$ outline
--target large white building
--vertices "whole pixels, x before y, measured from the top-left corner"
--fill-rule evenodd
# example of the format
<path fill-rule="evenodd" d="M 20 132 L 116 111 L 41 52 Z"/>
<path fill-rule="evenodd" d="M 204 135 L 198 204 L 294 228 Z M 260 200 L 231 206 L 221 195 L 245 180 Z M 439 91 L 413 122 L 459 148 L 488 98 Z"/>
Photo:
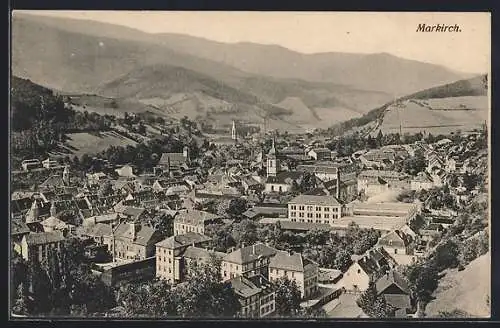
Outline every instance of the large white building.
<path fill-rule="evenodd" d="M 288 202 L 288 220 L 294 222 L 322 223 L 327 224 L 333 224 L 334 220 L 339 219 L 342 215 L 342 204 L 333 196 L 299 195 Z"/>

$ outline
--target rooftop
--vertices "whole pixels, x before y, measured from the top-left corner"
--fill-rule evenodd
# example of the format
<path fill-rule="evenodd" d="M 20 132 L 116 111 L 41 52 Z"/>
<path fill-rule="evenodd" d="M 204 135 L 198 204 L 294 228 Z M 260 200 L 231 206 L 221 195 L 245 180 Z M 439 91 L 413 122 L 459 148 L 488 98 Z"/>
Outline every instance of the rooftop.
<path fill-rule="evenodd" d="M 277 250 L 262 243 L 258 243 L 253 245 L 244 247 L 236 250 L 228 254 L 224 257 L 224 261 L 239 264 L 243 264 L 255 261 L 263 257 L 270 257 L 276 254 Z"/>
<path fill-rule="evenodd" d="M 276 268 L 284 270 L 292 271 L 301 272 L 305 271 L 306 266 L 318 266 L 316 263 L 306 258 L 303 258 L 300 253 L 293 253 L 291 254 L 287 252 L 283 251 L 278 251 L 270 260 L 269 267 Z"/>
<path fill-rule="evenodd" d="M 65 238 L 61 232 L 57 231 L 55 232 L 48 232 L 30 233 L 25 236 L 27 244 L 32 246 L 35 245 L 42 245 L 52 243 L 61 242 L 66 239 Z"/>
<path fill-rule="evenodd" d="M 205 211 L 195 210 L 187 210 L 183 211 L 180 211 L 176 217 L 175 218 L 175 222 L 193 225 L 201 225 L 208 221 L 211 221 L 221 217 L 219 217 L 219 216 Z"/>
<path fill-rule="evenodd" d="M 314 205 L 333 206 L 337 206 L 341 205 L 335 197 L 330 195 L 326 196 L 306 195 L 302 194 L 297 196 L 291 200 L 290 199 L 289 204 L 299 204 Z"/>
<path fill-rule="evenodd" d="M 171 249 L 175 249 L 191 245 L 195 245 L 201 243 L 212 240 L 211 238 L 202 234 L 197 233 L 193 232 L 189 232 L 182 235 L 172 236 L 161 241 L 155 244 L 159 247 L 163 247 Z"/>

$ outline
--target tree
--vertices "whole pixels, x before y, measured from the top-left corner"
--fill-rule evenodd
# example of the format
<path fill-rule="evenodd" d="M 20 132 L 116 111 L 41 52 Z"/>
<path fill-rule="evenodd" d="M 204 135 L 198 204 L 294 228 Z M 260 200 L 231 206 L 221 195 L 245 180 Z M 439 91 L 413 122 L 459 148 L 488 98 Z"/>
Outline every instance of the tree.
<path fill-rule="evenodd" d="M 296 280 L 291 280 L 286 277 L 281 277 L 273 282 L 273 287 L 275 291 L 276 315 L 280 317 L 289 317 L 297 315 L 299 313 L 300 309 L 301 294 L 295 281 Z"/>
<path fill-rule="evenodd" d="M 171 215 L 168 215 L 164 213 L 156 216 L 152 219 L 151 223 L 152 227 L 156 230 L 157 230 L 160 235 L 164 237 L 172 236 L 174 233 L 174 220 Z"/>
<path fill-rule="evenodd" d="M 380 129 L 376 137 L 376 144 L 377 148 L 382 147 L 383 145 L 383 137 L 384 137 L 381 130 Z"/>
<path fill-rule="evenodd" d="M 336 255 L 334 264 L 337 269 L 342 271 L 343 272 L 344 272 L 348 269 L 352 262 L 351 255 L 346 249 L 342 249 L 338 251 Z"/>
<path fill-rule="evenodd" d="M 24 287 L 24 283 L 21 283 L 18 287 L 16 293 L 16 298 L 12 309 L 13 313 L 20 315 L 27 315 L 28 313 L 28 299 L 27 294 Z"/>
<path fill-rule="evenodd" d="M 411 265 L 406 268 L 404 274 L 410 283 L 410 287 L 414 296 L 415 296 L 418 301 L 425 305 L 432 299 L 432 294 L 437 287 L 439 279 L 439 273 L 437 269 L 428 263 L 416 263 Z"/>
<path fill-rule="evenodd" d="M 385 302 L 385 298 L 377 296 L 377 292 L 374 283 L 370 282 L 368 289 L 361 294 L 357 301 L 357 305 L 363 310 L 363 312 L 372 318 L 384 318 L 393 317 L 395 312 L 395 308 Z"/>
<path fill-rule="evenodd" d="M 247 209 L 248 205 L 246 200 L 242 198 L 235 198 L 230 201 L 227 209 L 226 212 L 229 217 L 235 217 L 239 218 Z"/>

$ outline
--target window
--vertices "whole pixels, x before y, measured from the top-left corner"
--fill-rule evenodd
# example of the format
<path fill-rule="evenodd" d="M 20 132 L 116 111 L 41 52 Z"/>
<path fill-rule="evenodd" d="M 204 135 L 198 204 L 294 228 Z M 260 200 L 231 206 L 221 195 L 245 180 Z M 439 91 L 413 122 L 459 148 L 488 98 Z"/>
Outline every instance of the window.
<path fill-rule="evenodd" d="M 169 271 L 170 274 L 171 272 L 171 268 L 170 267 L 168 271 Z"/>
<path fill-rule="evenodd" d="M 296 212 L 291 212 L 290 215 L 292 217 L 296 217 Z"/>
<path fill-rule="evenodd" d="M 291 219 L 292 222 L 296 222 L 296 219 Z"/>
<path fill-rule="evenodd" d="M 329 218 L 329 214 L 324 214 L 324 218 Z"/>
<path fill-rule="evenodd" d="M 361 272 L 360 268 L 359 270 L 358 268 L 357 273 L 360 274 Z"/>
<path fill-rule="evenodd" d="M 305 206 L 299 206 L 299 210 L 302 210 L 302 212 L 305 208 Z"/>
<path fill-rule="evenodd" d="M 299 213 L 299 217 L 303 218 L 304 217 L 304 213 L 300 212 Z"/>
<path fill-rule="evenodd" d="M 330 208 L 328 207 L 324 207 L 324 211 L 327 212 L 331 211 L 330 210 Z"/>
<path fill-rule="evenodd" d="M 271 185 L 271 191 L 274 191 L 275 190 L 274 185 Z"/>
<path fill-rule="evenodd" d="M 320 213 L 316 213 L 316 218 L 321 218 L 321 214 Z"/>
<path fill-rule="evenodd" d="M 394 248 L 394 254 L 397 254 L 397 248 Z"/>
<path fill-rule="evenodd" d="M 292 272 L 291 275 L 292 279 L 294 276 L 294 272 Z"/>
<path fill-rule="evenodd" d="M 310 211 L 314 210 L 313 209 L 313 206 L 307 206 L 307 210 Z"/>
<path fill-rule="evenodd" d="M 314 217 L 313 216 L 313 214 L 311 213 L 307 213 L 307 217 L 310 218 Z"/>
<path fill-rule="evenodd" d="M 316 211 L 321 211 L 321 207 L 317 206 L 316 207 Z"/>
<path fill-rule="evenodd" d="M 296 210 L 296 205 L 291 205 L 291 209 L 294 210 Z"/>
<path fill-rule="evenodd" d="M 282 192 L 282 186 L 279 186 L 279 192 Z"/>

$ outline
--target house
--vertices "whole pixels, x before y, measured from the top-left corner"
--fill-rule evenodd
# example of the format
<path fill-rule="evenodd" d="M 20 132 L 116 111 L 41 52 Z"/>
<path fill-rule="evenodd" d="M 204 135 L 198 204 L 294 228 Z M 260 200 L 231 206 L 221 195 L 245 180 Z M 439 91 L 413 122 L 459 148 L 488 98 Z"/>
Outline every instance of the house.
<path fill-rule="evenodd" d="M 250 246 L 243 247 L 227 254 L 222 261 L 221 271 L 223 280 L 228 280 L 240 275 L 247 277 L 250 277 L 256 275 L 263 275 L 264 277 L 268 277 L 270 259 L 276 254 L 277 250 L 262 243 L 258 243 Z"/>
<path fill-rule="evenodd" d="M 180 169 L 182 165 L 188 162 L 189 162 L 189 148 L 185 146 L 182 153 L 163 153 L 159 161 L 158 166 L 162 168 L 167 170 L 167 172 Z"/>
<path fill-rule="evenodd" d="M 280 172 L 273 176 L 268 176 L 266 180 L 265 185 L 264 192 L 267 193 L 275 192 L 282 193 L 287 193 L 293 190 L 294 187 L 299 185 L 302 181 L 304 174 L 301 172 L 287 171 L 289 172 Z"/>
<path fill-rule="evenodd" d="M 24 222 L 20 219 L 13 219 L 11 220 L 10 229 L 11 229 L 10 234 L 11 241 L 14 247 L 14 249 L 17 253 L 21 254 L 22 252 L 22 243 L 23 237 L 31 232 L 31 231 L 25 222 Z"/>
<path fill-rule="evenodd" d="M 133 167 L 127 164 L 127 165 L 122 166 L 122 167 L 115 170 L 116 173 L 121 177 L 125 177 L 129 178 L 131 177 L 135 177 L 135 175 L 133 173 Z"/>
<path fill-rule="evenodd" d="M 103 223 L 97 223 L 84 227 L 82 233 L 82 237 L 90 238 L 98 245 L 106 245 L 109 251 L 113 253 L 113 229 L 112 225 Z"/>
<path fill-rule="evenodd" d="M 21 242 L 21 254 L 24 259 L 30 262 L 35 261 L 43 262 L 47 260 L 51 253 L 51 251 L 59 252 L 61 251 L 62 243 L 64 242 L 65 238 L 62 233 L 63 232 L 55 231 L 53 232 L 46 232 L 32 233 L 26 234 L 23 238 Z"/>
<path fill-rule="evenodd" d="M 411 179 L 410 184 L 410 189 L 415 191 L 426 190 L 430 189 L 434 187 L 434 182 L 430 175 L 428 173 L 424 172 L 419 172 L 415 178 Z"/>
<path fill-rule="evenodd" d="M 240 310 L 238 311 L 238 315 L 246 318 L 262 318 L 274 313 L 276 308 L 275 299 L 275 293 L 270 282 L 263 275 L 257 275 L 252 277 L 236 276 L 229 280 L 228 283 L 234 291 L 238 298 L 240 303 Z"/>
<path fill-rule="evenodd" d="M 264 203 L 262 204 L 258 204 L 255 206 L 250 208 L 242 214 L 247 218 L 252 220 L 263 219 L 268 219 L 287 218 L 288 214 L 288 209 L 286 204 L 268 204 Z"/>
<path fill-rule="evenodd" d="M 411 264 L 415 262 L 417 258 L 414 254 L 415 242 L 414 238 L 400 230 L 395 230 L 386 234 L 380 238 L 377 245 L 382 248 L 400 265 L 407 265 Z"/>
<path fill-rule="evenodd" d="M 41 165 L 40 161 L 37 159 L 30 159 L 28 160 L 23 160 L 21 164 L 21 166 L 24 171 L 28 171 L 35 168 L 39 168 Z"/>
<path fill-rule="evenodd" d="M 396 317 L 408 317 L 408 314 L 415 313 L 411 296 L 411 292 L 408 283 L 402 275 L 393 270 L 389 270 L 386 274 L 382 275 L 375 283 L 376 292 L 378 297 L 383 297 L 386 303 L 396 309 Z"/>
<path fill-rule="evenodd" d="M 269 268 L 269 277 L 270 281 L 273 281 L 283 277 L 286 277 L 291 280 L 295 281 L 301 293 L 301 297 L 304 299 L 308 299 L 316 294 L 318 290 L 319 265 L 315 262 L 303 256 L 299 253 L 290 253 L 283 251 L 279 251 L 270 259 Z"/>
<path fill-rule="evenodd" d="M 166 280 L 171 283 L 178 283 L 184 281 L 186 270 L 186 264 L 184 260 L 184 253 L 188 247 L 202 247 L 207 245 L 211 238 L 201 234 L 193 232 L 189 232 L 181 235 L 172 236 L 156 243 L 156 250 L 155 254 L 156 258 L 156 277 Z"/>
<path fill-rule="evenodd" d="M 42 226 L 45 232 L 61 231 L 64 235 L 65 234 L 70 230 L 71 226 L 63 221 L 53 216 L 50 216 L 50 217 L 44 220 L 40 223 Z"/>
<path fill-rule="evenodd" d="M 89 184 L 90 185 L 96 185 L 100 183 L 108 178 L 106 174 L 102 172 L 95 172 L 97 173 L 86 174 L 87 180 L 87 181 Z"/>
<path fill-rule="evenodd" d="M 159 241 L 161 237 L 158 231 L 146 225 L 137 223 L 121 223 L 115 230 L 113 234 L 113 254 L 115 259 L 126 260 L 142 260 L 155 255 L 155 243 Z"/>
<path fill-rule="evenodd" d="M 376 274 L 384 273 L 389 270 L 395 267 L 397 263 L 394 260 L 384 249 L 376 248 L 368 251 L 360 257 L 354 257 L 352 265 L 347 270 L 344 274 L 340 282 L 345 289 L 352 292 L 359 293 L 366 291 Z"/>
<path fill-rule="evenodd" d="M 243 176 L 241 179 L 241 183 L 244 190 L 247 195 L 250 194 L 255 194 L 264 189 L 261 183 L 255 179 L 251 176 Z"/>
<path fill-rule="evenodd" d="M 223 219 L 219 216 L 208 212 L 192 209 L 194 210 L 188 210 L 180 211 L 174 220 L 174 235 L 181 235 L 190 232 L 195 232 L 200 234 L 204 234 L 206 226 L 220 221 Z"/>
<path fill-rule="evenodd" d="M 59 166 L 59 163 L 55 160 L 51 160 L 50 158 L 46 158 L 48 159 L 42 161 L 42 166 L 47 169 L 54 168 Z"/>
<path fill-rule="evenodd" d="M 368 196 L 380 194 L 385 192 L 389 190 L 395 190 L 408 189 L 410 186 L 410 181 L 409 177 L 405 174 L 398 172 L 394 171 L 380 170 L 365 170 L 360 173 L 357 180 L 358 184 L 357 188 L 358 192 L 363 192 Z"/>
<path fill-rule="evenodd" d="M 342 214 L 342 206 L 334 196 L 299 195 L 288 202 L 288 220 L 295 222 L 321 223 L 328 224 L 332 224 L 334 220 L 340 218 Z"/>
<path fill-rule="evenodd" d="M 307 154 L 307 155 L 316 160 L 319 161 L 331 160 L 331 150 L 327 148 L 312 148 Z"/>

